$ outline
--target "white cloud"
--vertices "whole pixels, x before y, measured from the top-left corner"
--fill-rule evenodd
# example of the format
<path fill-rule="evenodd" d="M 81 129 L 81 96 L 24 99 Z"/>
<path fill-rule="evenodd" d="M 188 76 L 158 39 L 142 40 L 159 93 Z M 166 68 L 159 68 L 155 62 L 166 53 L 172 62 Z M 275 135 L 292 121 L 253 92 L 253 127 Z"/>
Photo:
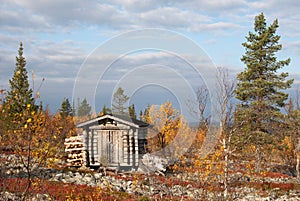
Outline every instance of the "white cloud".
<path fill-rule="evenodd" d="M 32 25 L 26 29 L 31 31 L 35 30 L 44 31 L 59 27 L 64 30 L 84 25 L 89 26 L 98 25 L 96 26 L 118 29 L 145 28 L 146 27 L 160 27 L 170 29 L 197 31 L 213 31 L 209 28 L 203 29 L 195 28 L 195 26 L 209 26 L 211 24 L 216 27 L 215 24 L 226 24 L 230 25 L 235 23 L 228 23 L 224 22 L 220 19 L 214 19 L 209 16 L 210 12 L 219 13 L 225 9 L 235 7 L 239 7 L 243 5 L 243 1 L 237 0 L 219 3 L 208 1 L 193 1 L 189 3 L 182 3 L 178 1 L 174 3 L 170 1 L 149 1 L 145 0 L 139 1 L 104 1 L 100 2 L 96 1 L 89 1 L 89 3 L 76 0 L 72 0 L 62 1 L 58 0 L 48 1 L 39 1 L 31 0 L 25 1 L 19 0 L 15 0 L 9 3 L 7 7 L 15 8 L 11 12 L 4 15 L 8 18 L 7 23 L 11 26 L 3 28 L 9 30 L 20 29 L 24 18 Z M 17 10 L 21 10 L 23 16 L 20 20 Z M 217 28 L 225 28 L 222 26 L 217 26 Z M 205 12 L 207 8 L 209 12 Z M 202 10 L 204 14 L 200 14 Z"/>
<path fill-rule="evenodd" d="M 68 86 L 71 91 L 72 82 L 80 66 L 86 57 L 88 50 L 84 50 L 86 40 L 94 48 L 94 43 L 127 30 L 146 28 L 159 28 L 168 29 L 190 35 L 192 39 L 196 38 L 202 42 L 204 47 L 212 47 L 211 54 L 217 57 L 226 57 L 227 53 L 225 45 L 231 43 L 234 37 L 243 35 L 252 30 L 254 16 L 264 11 L 268 23 L 277 18 L 279 19 L 279 33 L 282 37 L 284 42 L 283 46 L 286 53 L 291 50 L 295 57 L 300 57 L 300 46 L 299 42 L 300 30 L 300 1 L 290 0 L 285 1 L 273 0 L 260 1 L 256 0 L 193 0 L 189 1 L 175 0 L 102 0 L 95 1 L 67 0 L 47 0 L 43 1 L 29 0 L 2 0 L 0 7 L 1 14 L 0 27 L 0 84 L 6 83 L 14 68 L 18 45 L 21 40 L 24 44 L 24 52 L 30 69 L 34 69 L 38 77 L 46 77 L 47 89 L 51 95 L 58 93 L 61 97 Z M 172 56 L 158 52 L 154 53 L 127 55 L 116 62 L 106 78 L 103 82 L 114 84 L 120 76 L 135 66 L 156 63 L 175 67 L 181 73 L 180 67 L 182 62 Z M 104 63 L 117 55 L 104 54 L 94 58 L 90 56 L 87 70 L 95 69 L 94 65 Z M 76 34 L 82 30 L 97 35 L 87 39 L 83 33 Z M 88 79 L 92 74 L 88 71 L 83 79 Z M 183 44 L 177 44 L 175 40 L 174 44 L 180 49 Z M 197 62 L 194 57 L 188 59 L 193 62 Z M 186 72 L 185 76 L 189 76 L 193 72 Z M 233 41 L 239 45 L 241 41 Z M 206 62 L 201 61 L 204 68 Z M 123 49 L 122 44 L 118 49 Z M 215 55 L 221 51 L 221 55 Z M 97 38 L 100 34 L 101 39 Z"/>
<path fill-rule="evenodd" d="M 247 1 L 243 0 L 225 0 L 221 1 L 217 0 L 212 0 L 208 1 L 204 0 L 194 0 L 190 1 L 179 1 L 177 2 L 177 6 L 183 6 L 187 8 L 192 10 L 196 10 L 212 14 L 217 14 L 219 15 L 228 14 L 228 12 L 232 13 L 233 12 L 239 12 L 244 11 L 247 6 Z"/>
<path fill-rule="evenodd" d="M 289 50 L 293 51 L 298 54 L 300 54 L 300 40 L 296 40 L 298 41 L 288 42 L 287 42 L 286 46 L 282 47 L 286 50 Z"/>
<path fill-rule="evenodd" d="M 155 0 L 113 0 L 91 1 L 85 2 L 78 0 L 67 0 L 63 1 L 59 0 L 44 1 L 26 0 L 13 0 L 11 1 L 5 0 L 1 7 L 2 13 L 1 25 L 3 30 L 18 31 L 16 30 L 31 31 L 57 31 L 55 27 L 60 27 L 60 29 L 67 31 L 75 27 L 88 26 L 95 26 L 117 29 L 126 29 L 152 27 L 161 27 L 169 29 L 186 30 L 193 32 L 223 32 L 219 30 L 237 29 L 241 28 L 242 23 L 252 21 L 254 16 L 260 12 L 266 12 L 271 19 L 278 17 L 283 22 L 283 26 L 286 30 L 287 34 L 293 34 L 293 32 L 299 32 L 300 26 L 294 26 L 298 23 L 299 16 L 298 12 L 300 5 L 299 1 L 288 0 L 283 3 L 278 0 L 257 1 L 235 0 L 226 0 L 222 1 L 216 0 L 207 1 L 203 0 L 181 1 L 175 1 L 165 0 L 161 1 Z"/>
<path fill-rule="evenodd" d="M 215 34 L 222 33 L 226 33 L 226 31 L 231 30 L 238 30 L 242 28 L 242 26 L 238 25 L 238 24 L 222 22 L 215 22 L 217 23 L 203 24 L 197 24 L 191 28 L 191 31 L 199 32 L 204 31 L 214 32 Z"/>
<path fill-rule="evenodd" d="M 299 12 L 300 6 L 300 1 L 290 0 L 283 1 L 277 0 L 267 0 L 267 1 L 260 2 L 262 1 L 249 2 L 248 4 L 250 9 L 254 11 L 253 13 L 257 14 L 261 12 L 264 12 L 267 19 L 270 24 L 273 20 L 278 19 L 279 21 L 280 30 L 282 30 L 283 34 L 289 37 L 299 37 L 300 35 L 300 19 L 299 21 L 300 16 Z"/>
<path fill-rule="evenodd" d="M 0 5 L 1 15 L 0 26 L 2 30 L 3 31 L 7 31 L 16 33 L 16 32 L 20 34 L 21 33 L 23 34 L 29 31 L 37 31 L 46 32 L 51 31 L 51 28 L 47 21 L 45 20 L 44 16 L 29 12 L 29 11 L 12 3 L 13 2 L 3 2 L 1 6 Z"/>
<path fill-rule="evenodd" d="M 139 13 L 140 21 L 147 26 L 154 27 L 177 28 L 181 29 L 185 28 L 189 29 L 189 28 L 192 24 L 196 24 L 208 22 L 210 21 L 210 18 L 206 16 L 198 14 L 193 12 L 183 11 L 178 8 L 172 7 L 162 7 L 164 8 L 160 8 L 143 13 Z"/>

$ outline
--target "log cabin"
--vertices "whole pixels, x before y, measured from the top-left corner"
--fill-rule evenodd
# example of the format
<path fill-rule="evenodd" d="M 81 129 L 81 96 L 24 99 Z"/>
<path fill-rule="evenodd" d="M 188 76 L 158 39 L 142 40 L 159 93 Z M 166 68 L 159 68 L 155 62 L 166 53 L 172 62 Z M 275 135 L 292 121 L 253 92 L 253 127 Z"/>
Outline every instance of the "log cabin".
<path fill-rule="evenodd" d="M 139 161 L 146 152 L 146 146 L 147 142 L 146 138 L 148 131 L 148 124 L 142 121 L 136 119 L 132 119 L 128 116 L 116 115 L 107 114 L 78 124 L 77 127 L 82 129 L 81 135 L 83 139 L 83 144 L 86 151 L 86 165 L 91 167 L 96 166 L 106 166 L 109 168 L 116 168 L 122 170 L 138 169 Z"/>

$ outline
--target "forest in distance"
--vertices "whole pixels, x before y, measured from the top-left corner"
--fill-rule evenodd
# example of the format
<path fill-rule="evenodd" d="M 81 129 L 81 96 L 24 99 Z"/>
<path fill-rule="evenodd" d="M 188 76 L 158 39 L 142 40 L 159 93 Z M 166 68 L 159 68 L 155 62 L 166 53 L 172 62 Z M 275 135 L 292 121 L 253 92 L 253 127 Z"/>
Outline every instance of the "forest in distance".
<path fill-rule="evenodd" d="M 196 93 L 197 103 L 189 102 L 191 113 L 197 114 L 198 123 L 189 123 L 170 101 L 160 105 L 150 105 L 142 111 L 136 112 L 135 105 L 126 106 L 130 98 L 121 86 L 113 94 L 111 107 L 104 106 L 98 114 L 91 114 L 92 108 L 85 97 L 78 98 L 77 103 L 71 103 L 67 97 L 63 99 L 58 112 L 54 114 L 39 101 L 41 95 L 40 90 L 43 85 L 43 81 L 35 89 L 30 83 L 26 66 L 26 60 L 23 54 L 23 43 L 19 46 L 14 73 L 9 82 L 10 89 L 0 89 L 0 198 L 4 200 L 258 200 L 262 199 L 277 200 L 299 200 L 300 188 L 300 91 L 296 90 L 292 97 L 286 91 L 294 87 L 294 81 L 285 70 L 291 62 L 290 58 L 279 60 L 276 55 L 282 48 L 277 32 L 279 25 L 277 19 L 268 25 L 262 12 L 254 18 L 254 28 L 246 37 L 246 42 L 241 43 L 245 50 L 240 60 L 245 64 L 244 70 L 237 74 L 235 80 L 230 78 L 226 68 L 218 68 L 216 74 L 217 81 L 215 94 L 218 122 L 210 122 L 209 107 L 209 90 L 204 86 L 200 86 Z M 137 119 L 151 125 L 148 131 L 146 153 L 155 153 L 165 149 L 158 157 L 165 160 L 165 171 L 156 171 L 146 174 L 137 171 L 121 172 L 106 170 L 104 162 L 99 169 L 84 167 L 71 167 L 66 164 L 65 139 L 79 135 L 77 124 L 107 114 L 127 115 L 132 119 Z M 187 147 L 183 147 L 179 142 L 189 142 Z M 171 143 L 174 149 L 168 150 Z M 207 149 L 203 149 L 204 144 Z"/>

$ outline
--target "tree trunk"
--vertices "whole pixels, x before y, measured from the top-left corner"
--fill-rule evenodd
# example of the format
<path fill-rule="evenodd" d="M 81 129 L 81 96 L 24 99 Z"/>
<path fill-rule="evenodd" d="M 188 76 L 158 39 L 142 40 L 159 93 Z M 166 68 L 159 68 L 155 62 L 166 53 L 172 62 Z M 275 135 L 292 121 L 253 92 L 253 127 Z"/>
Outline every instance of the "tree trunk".
<path fill-rule="evenodd" d="M 262 156 L 260 155 L 262 155 L 261 150 L 259 144 L 256 148 L 256 158 L 255 171 L 259 173 L 261 170 L 261 160 Z"/>
<path fill-rule="evenodd" d="M 224 172 L 224 200 L 227 200 L 228 192 L 228 159 L 229 151 L 227 146 L 226 141 L 227 140 L 223 139 L 224 153 L 225 154 L 224 159 L 225 163 Z"/>
<path fill-rule="evenodd" d="M 296 170 L 297 178 L 300 178 L 299 168 L 300 158 L 300 153 L 296 153 Z"/>

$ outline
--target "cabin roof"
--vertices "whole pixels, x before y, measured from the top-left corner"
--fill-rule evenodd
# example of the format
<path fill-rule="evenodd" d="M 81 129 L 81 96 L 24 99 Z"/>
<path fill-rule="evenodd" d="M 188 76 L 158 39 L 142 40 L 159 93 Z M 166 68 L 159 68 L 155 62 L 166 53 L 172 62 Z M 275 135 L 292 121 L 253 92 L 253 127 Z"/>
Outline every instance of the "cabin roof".
<path fill-rule="evenodd" d="M 106 115 L 100 116 L 90 120 L 77 124 L 76 127 L 80 128 L 95 124 L 104 121 L 112 120 L 116 122 L 123 123 L 123 124 L 137 128 L 142 127 L 146 127 L 150 125 L 148 123 L 132 118 L 131 118 L 127 115 L 108 114 L 107 114 Z"/>

